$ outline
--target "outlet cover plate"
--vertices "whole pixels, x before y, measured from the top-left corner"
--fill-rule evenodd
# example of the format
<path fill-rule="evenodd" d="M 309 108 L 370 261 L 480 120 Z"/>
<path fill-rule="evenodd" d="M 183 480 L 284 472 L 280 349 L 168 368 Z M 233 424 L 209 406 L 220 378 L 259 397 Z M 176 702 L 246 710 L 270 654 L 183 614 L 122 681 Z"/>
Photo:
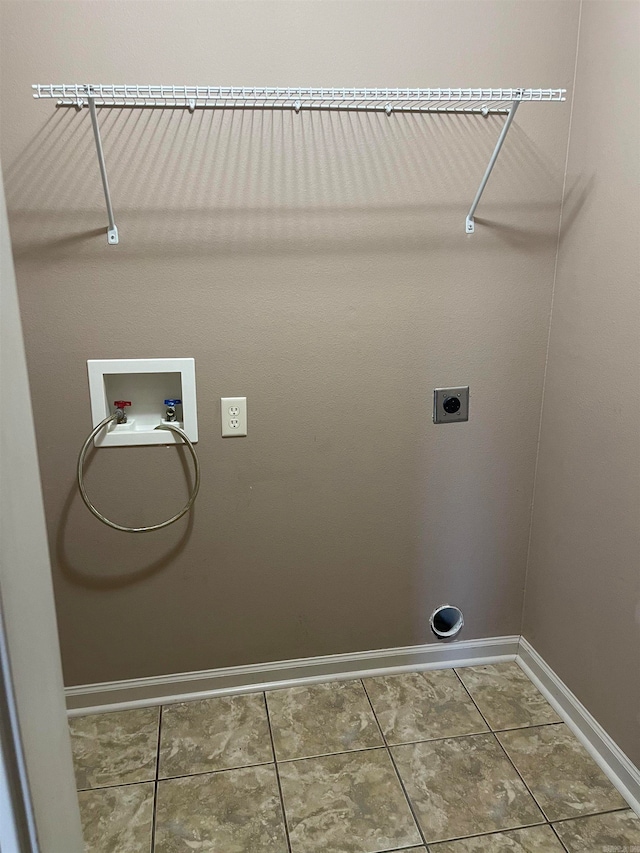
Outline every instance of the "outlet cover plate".
<path fill-rule="evenodd" d="M 434 389 L 433 421 L 435 424 L 461 422 L 466 422 L 469 418 L 469 386 L 446 388 L 440 388 Z"/>
<path fill-rule="evenodd" d="M 242 437 L 247 436 L 247 397 L 223 397 L 221 400 L 221 428 L 223 437 Z"/>

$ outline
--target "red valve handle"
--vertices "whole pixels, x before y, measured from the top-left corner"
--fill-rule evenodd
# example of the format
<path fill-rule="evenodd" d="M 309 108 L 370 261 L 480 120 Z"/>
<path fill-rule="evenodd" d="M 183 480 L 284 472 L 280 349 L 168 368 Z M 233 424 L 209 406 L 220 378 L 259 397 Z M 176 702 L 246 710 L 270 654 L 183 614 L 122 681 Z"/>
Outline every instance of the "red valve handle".
<path fill-rule="evenodd" d="M 119 409 L 124 409 L 125 407 L 129 407 L 132 405 L 131 401 L 125 401 L 117 400 L 119 401 L 114 401 L 114 406 Z"/>

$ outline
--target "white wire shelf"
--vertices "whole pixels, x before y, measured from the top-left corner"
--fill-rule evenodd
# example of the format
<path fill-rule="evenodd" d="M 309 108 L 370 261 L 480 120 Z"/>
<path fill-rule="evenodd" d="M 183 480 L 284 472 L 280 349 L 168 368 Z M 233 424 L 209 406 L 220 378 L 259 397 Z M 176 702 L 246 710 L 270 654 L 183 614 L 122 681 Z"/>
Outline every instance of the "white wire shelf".
<path fill-rule="evenodd" d="M 97 107 L 188 109 L 191 113 L 198 109 L 252 109 L 305 111 L 309 110 L 380 111 L 390 116 L 394 113 L 438 113 L 474 115 L 505 115 L 506 119 L 488 166 L 465 221 L 465 233 L 474 233 L 474 214 L 517 109 L 522 102 L 565 102 L 566 89 L 496 88 L 365 88 L 229 87 L 92 84 L 33 84 L 33 97 L 37 99 L 56 99 L 58 107 L 89 108 L 91 116 L 109 221 L 108 242 L 113 245 L 119 242 L 118 231 L 115 224 L 97 115 Z"/>
<path fill-rule="evenodd" d="M 506 114 L 514 101 L 565 101 L 565 89 L 419 88 L 357 88 L 207 87 L 202 86 L 35 84 L 33 97 L 58 99 L 58 106 L 86 107 L 88 97 L 94 97 L 96 106 L 105 107 L 170 107 L 191 109 L 208 108 L 294 109 L 363 110 L 474 113 L 486 115 L 493 113 Z"/>

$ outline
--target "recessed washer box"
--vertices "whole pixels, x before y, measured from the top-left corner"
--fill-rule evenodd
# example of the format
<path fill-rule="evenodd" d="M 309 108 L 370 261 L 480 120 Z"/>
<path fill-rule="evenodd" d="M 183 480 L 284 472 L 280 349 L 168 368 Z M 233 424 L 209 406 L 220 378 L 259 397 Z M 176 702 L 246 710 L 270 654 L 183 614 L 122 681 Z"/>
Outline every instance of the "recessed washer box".
<path fill-rule="evenodd" d="M 195 362 L 193 358 L 171 358 L 167 359 L 121 359 L 87 360 L 92 420 L 94 427 L 115 410 L 114 401 L 121 400 L 131 401 L 131 406 L 126 409 L 128 422 L 121 424 L 112 423 L 94 439 L 95 447 L 176 444 L 183 443 L 179 437 L 167 430 L 155 430 L 156 426 L 165 421 L 166 409 L 164 399 L 179 399 L 183 402 L 177 408 L 178 419 L 174 424 L 184 430 L 192 442 L 198 441 L 195 371 Z"/>

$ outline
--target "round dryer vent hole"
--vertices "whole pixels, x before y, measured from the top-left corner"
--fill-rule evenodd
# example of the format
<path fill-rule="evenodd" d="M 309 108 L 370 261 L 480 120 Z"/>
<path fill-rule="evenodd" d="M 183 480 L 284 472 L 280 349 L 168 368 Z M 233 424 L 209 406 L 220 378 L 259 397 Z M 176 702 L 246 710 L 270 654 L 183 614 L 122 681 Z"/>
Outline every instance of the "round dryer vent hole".
<path fill-rule="evenodd" d="M 457 635 L 464 625 L 464 621 L 462 611 L 457 607 L 449 605 L 443 605 L 436 608 L 430 618 L 430 623 L 432 630 L 437 637 L 445 639 L 451 638 Z"/>

